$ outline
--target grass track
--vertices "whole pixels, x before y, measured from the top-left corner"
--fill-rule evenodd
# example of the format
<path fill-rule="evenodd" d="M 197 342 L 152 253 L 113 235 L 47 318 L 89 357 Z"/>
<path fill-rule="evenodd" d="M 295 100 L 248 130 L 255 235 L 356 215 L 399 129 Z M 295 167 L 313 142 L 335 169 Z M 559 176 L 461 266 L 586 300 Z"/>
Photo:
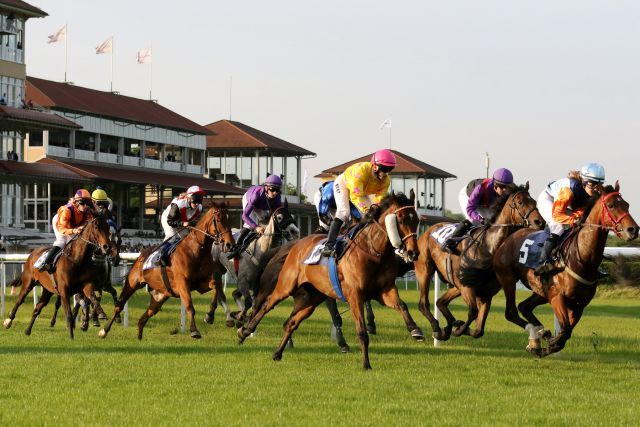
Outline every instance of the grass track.
<path fill-rule="evenodd" d="M 345 335 L 353 351 L 343 356 L 329 339 L 329 316 L 323 305 L 303 323 L 295 337 L 295 348 L 286 350 L 282 362 L 273 362 L 270 357 L 280 338 L 282 324 L 292 307 L 288 301 L 266 316 L 255 337 L 238 347 L 234 329 L 225 328 L 220 313 L 211 327 L 201 321 L 210 296 L 196 296 L 197 321 L 204 338 L 196 342 L 186 334 L 170 334 L 179 324 L 179 304 L 176 298 L 166 303 L 160 314 L 149 321 L 142 342 L 137 342 L 135 325 L 149 299 L 143 290 L 132 298 L 129 329 L 116 324 L 106 340 L 99 340 L 95 326 L 85 333 L 77 330 L 75 341 L 70 340 L 61 320 L 53 330 L 47 326 L 53 304 L 46 308 L 29 338 L 22 333 L 32 310 L 31 299 L 21 308 L 11 330 L 0 330 L 0 425 L 124 425 L 226 424 L 231 425 L 446 425 L 637 425 L 640 414 L 640 301 L 636 298 L 597 298 L 589 307 L 562 354 L 537 360 L 525 352 L 526 333 L 503 319 L 504 299 L 497 295 L 483 339 L 455 338 L 435 349 L 429 341 L 415 344 L 406 331 L 399 315 L 374 303 L 379 334 L 371 337 L 370 355 L 373 371 L 363 372 L 350 314 L 344 313 Z M 400 291 L 425 333 L 430 333 L 426 320 L 417 310 L 417 291 Z M 553 326 L 549 306 L 537 310 L 546 326 Z M 455 314 L 462 318 L 464 311 L 460 304 L 455 305 Z M 109 316 L 113 306 L 108 302 L 104 305 Z M 9 310 L 15 300 L 9 296 L 7 303 Z"/>

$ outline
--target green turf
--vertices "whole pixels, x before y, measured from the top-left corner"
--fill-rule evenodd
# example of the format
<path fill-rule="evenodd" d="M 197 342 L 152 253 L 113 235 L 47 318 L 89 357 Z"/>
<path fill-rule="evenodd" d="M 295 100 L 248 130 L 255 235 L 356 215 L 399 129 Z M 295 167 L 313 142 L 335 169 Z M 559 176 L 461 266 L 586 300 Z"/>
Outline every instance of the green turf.
<path fill-rule="evenodd" d="M 503 319 L 504 299 L 497 295 L 483 339 L 455 338 L 434 349 L 431 340 L 418 344 L 409 337 L 398 314 L 375 304 L 379 334 L 371 337 L 370 354 L 373 371 L 363 372 L 350 314 L 344 313 L 345 335 L 352 348 L 351 354 L 341 354 L 329 338 L 329 316 L 323 305 L 296 333 L 295 348 L 287 350 L 281 363 L 270 359 L 280 337 L 281 326 L 291 307 L 287 301 L 267 316 L 255 337 L 238 347 L 234 329 L 225 328 L 220 313 L 211 327 L 201 321 L 210 296 L 196 297 L 197 322 L 204 337 L 199 342 L 182 333 L 170 334 L 179 324 L 179 305 L 176 299 L 167 302 L 159 315 L 149 321 L 142 342 L 137 341 L 135 324 L 149 298 L 142 290 L 132 299 L 130 328 L 115 325 L 107 339 L 99 340 L 95 326 L 85 333 L 77 330 L 74 342 L 69 339 L 62 319 L 53 330 L 47 325 L 53 307 L 47 307 L 28 338 L 23 332 L 32 308 L 32 298 L 23 306 L 10 330 L 0 330 L 0 425 L 219 425 L 465 425 L 638 425 L 640 412 L 640 301 L 636 298 L 597 298 L 591 303 L 563 353 L 539 360 L 525 352 L 526 333 Z M 405 291 L 401 283 L 401 292 L 419 325 L 430 334 L 425 318 L 416 310 L 417 291 Z M 549 306 L 537 309 L 548 328 L 553 325 Z M 465 313 L 460 304 L 454 306 L 458 318 Z M 109 315 L 113 306 L 107 301 L 104 306 Z M 7 297 L 8 309 L 13 305 L 14 297 Z"/>

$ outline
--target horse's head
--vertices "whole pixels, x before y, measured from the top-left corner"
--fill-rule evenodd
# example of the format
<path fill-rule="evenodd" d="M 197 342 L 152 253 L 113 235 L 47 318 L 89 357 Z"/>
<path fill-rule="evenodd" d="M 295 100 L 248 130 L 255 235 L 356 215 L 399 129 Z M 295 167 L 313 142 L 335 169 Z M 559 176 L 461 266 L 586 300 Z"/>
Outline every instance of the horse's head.
<path fill-rule="evenodd" d="M 288 203 L 285 198 L 284 205 L 275 210 L 272 215 L 271 220 L 273 223 L 274 231 L 281 234 L 286 241 L 291 241 L 296 240 L 300 237 L 300 232 L 293 217 L 288 208 Z"/>
<path fill-rule="evenodd" d="M 620 187 L 617 180 L 614 186 L 605 186 L 599 185 L 596 189 L 597 194 L 595 202 L 590 210 L 584 223 L 597 224 L 614 232 L 617 236 L 627 241 L 635 240 L 638 236 L 639 229 L 638 225 L 629 213 L 629 203 L 624 200 L 619 191 Z"/>
<path fill-rule="evenodd" d="M 221 245 L 223 252 L 229 252 L 235 244 L 232 233 L 232 224 L 231 217 L 228 210 L 224 204 L 218 205 L 214 203 L 210 209 L 210 213 L 211 219 L 207 221 L 207 228 L 206 232 L 214 238 L 214 244 Z"/>
<path fill-rule="evenodd" d="M 544 228 L 545 222 L 537 208 L 537 202 L 530 196 L 529 189 L 529 184 L 527 180 L 526 185 L 520 186 L 513 184 L 507 186 L 504 192 L 496 201 L 493 207 L 493 213 L 491 223 L 498 225 L 512 225 L 532 228 L 540 230 Z"/>
<path fill-rule="evenodd" d="M 412 262 L 418 258 L 419 254 L 417 239 L 417 231 L 419 223 L 419 217 L 412 202 L 403 194 L 397 194 L 391 193 L 382 200 L 378 206 L 371 209 L 367 212 L 365 220 L 375 220 L 385 228 L 388 238 L 393 247 L 398 250 L 405 262 Z"/>
<path fill-rule="evenodd" d="M 96 212 L 94 218 L 85 225 L 79 236 L 79 239 L 94 247 L 94 253 L 98 255 L 109 255 L 114 259 L 118 258 L 118 248 L 112 241 L 110 227 L 105 214 L 104 213 Z"/>

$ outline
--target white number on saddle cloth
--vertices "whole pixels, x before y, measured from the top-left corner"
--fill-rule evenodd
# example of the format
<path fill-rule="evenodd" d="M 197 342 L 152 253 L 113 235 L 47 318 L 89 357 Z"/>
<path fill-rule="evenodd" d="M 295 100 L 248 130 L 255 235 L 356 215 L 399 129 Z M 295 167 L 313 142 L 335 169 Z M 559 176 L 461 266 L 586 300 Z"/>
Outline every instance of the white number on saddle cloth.
<path fill-rule="evenodd" d="M 520 249 L 519 263 L 524 264 L 526 264 L 529 253 L 529 249 L 535 242 L 536 241 L 529 239 L 525 239 Z"/>
<path fill-rule="evenodd" d="M 438 229 L 431 234 L 431 237 L 435 240 L 440 244 L 441 244 L 446 240 L 449 238 L 449 237 L 453 232 L 456 226 L 456 224 L 450 224 L 442 227 Z"/>

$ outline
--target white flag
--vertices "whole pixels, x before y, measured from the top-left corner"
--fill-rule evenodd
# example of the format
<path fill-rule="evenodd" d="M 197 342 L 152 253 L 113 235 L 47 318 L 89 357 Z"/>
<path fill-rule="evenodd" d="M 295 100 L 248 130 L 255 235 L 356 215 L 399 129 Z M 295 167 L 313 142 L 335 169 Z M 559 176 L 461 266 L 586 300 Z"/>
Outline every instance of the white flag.
<path fill-rule="evenodd" d="M 67 34 L 67 26 L 65 23 L 65 26 L 60 29 L 55 33 L 53 35 L 49 35 L 48 38 L 49 38 L 48 43 L 53 43 L 66 40 Z"/>
<path fill-rule="evenodd" d="M 390 117 L 386 119 L 385 119 L 383 123 L 380 126 L 380 128 L 381 130 L 385 128 L 392 128 L 392 118 Z"/>
<path fill-rule="evenodd" d="M 137 52 L 136 59 L 139 64 L 151 63 L 152 57 L 152 52 L 150 48 L 144 48 Z"/>
<path fill-rule="evenodd" d="M 96 54 L 100 54 L 113 52 L 112 51 L 113 47 L 113 36 L 112 36 L 106 40 L 96 48 Z"/>

